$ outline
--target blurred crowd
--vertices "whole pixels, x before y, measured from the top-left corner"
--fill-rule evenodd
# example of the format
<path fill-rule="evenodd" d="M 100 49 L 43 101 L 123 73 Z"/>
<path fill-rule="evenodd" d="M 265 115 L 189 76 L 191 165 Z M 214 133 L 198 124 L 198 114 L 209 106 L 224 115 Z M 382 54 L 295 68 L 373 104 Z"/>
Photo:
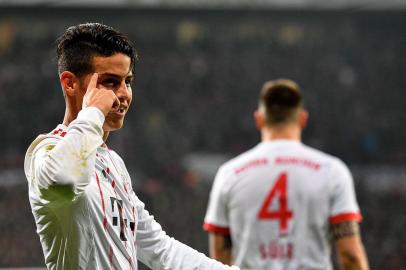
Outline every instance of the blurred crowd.
<path fill-rule="evenodd" d="M 406 204 L 406 189 L 400 190 L 396 187 L 385 191 L 371 191 L 369 187 L 369 181 L 363 173 L 356 173 L 355 176 L 358 199 L 364 219 L 361 224 L 362 238 L 370 260 L 371 269 L 379 269 L 402 270 L 406 267 L 406 235 L 404 231 L 406 224 L 406 217 L 403 212 Z M 210 186 L 206 182 L 198 185 L 190 185 L 181 183 L 177 180 L 187 177 L 183 172 L 166 179 L 174 183 L 163 184 L 151 179 L 140 188 L 135 190 L 137 194 L 145 203 L 147 208 L 154 216 L 168 234 L 202 252 L 208 254 L 208 241 L 207 234 L 201 228 L 206 208 Z M 28 202 L 26 185 L 19 184 L 12 187 L 0 187 L 0 267 L 21 266 L 44 266 L 44 260 L 38 237 L 35 232 L 35 226 Z M 147 269 L 141 265 L 140 269 Z"/>
<path fill-rule="evenodd" d="M 201 227 L 210 188 L 210 180 L 185 165 L 184 158 L 191 153 L 223 153 L 233 157 L 258 143 L 259 137 L 252 120 L 252 114 L 256 107 L 259 91 L 264 81 L 282 77 L 293 79 L 301 85 L 305 96 L 305 104 L 310 112 L 310 123 L 304 134 L 304 142 L 338 156 L 350 165 L 374 166 L 378 164 L 405 166 L 406 153 L 402 147 L 406 135 L 404 106 L 405 101 L 406 78 L 403 74 L 406 69 L 406 36 L 404 30 L 404 13 L 389 14 L 382 12 L 272 12 L 258 11 L 116 10 L 122 14 L 118 17 L 101 10 L 73 10 L 75 16 L 67 18 L 68 10 L 0 10 L 0 121 L 4 129 L 0 132 L 2 147 L 0 155 L 0 170 L 21 169 L 26 148 L 37 135 L 51 130 L 63 119 L 64 103 L 58 80 L 55 57 L 55 39 L 70 25 L 85 21 L 96 20 L 116 27 L 129 35 L 138 48 L 139 60 L 136 65 L 133 106 L 129 113 L 124 129 L 110 136 L 108 144 L 123 157 L 132 176 L 136 192 L 146 203 L 147 207 L 171 235 L 207 253 L 207 238 Z M 406 239 L 406 220 L 402 206 L 406 206 L 405 189 L 389 189 L 379 192 L 372 192 L 369 186 L 375 184 L 362 174 L 355 177 L 359 201 L 364 213 L 363 237 L 373 269 L 405 269 Z M 22 179 L 11 185 L 0 185 L 0 266 L 43 265 L 43 259 L 28 202 L 26 185 Z"/>

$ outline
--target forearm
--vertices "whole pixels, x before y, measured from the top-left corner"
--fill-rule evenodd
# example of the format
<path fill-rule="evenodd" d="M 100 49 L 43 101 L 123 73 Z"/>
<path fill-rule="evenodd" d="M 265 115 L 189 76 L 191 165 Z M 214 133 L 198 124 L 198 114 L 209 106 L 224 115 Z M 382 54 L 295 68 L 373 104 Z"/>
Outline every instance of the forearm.
<path fill-rule="evenodd" d="M 369 269 L 367 257 L 365 250 L 360 237 L 359 231 L 359 227 L 358 223 L 354 222 L 344 222 L 337 224 L 333 225 L 332 229 L 333 237 L 335 238 L 338 256 L 341 267 L 342 270 L 367 270 Z"/>

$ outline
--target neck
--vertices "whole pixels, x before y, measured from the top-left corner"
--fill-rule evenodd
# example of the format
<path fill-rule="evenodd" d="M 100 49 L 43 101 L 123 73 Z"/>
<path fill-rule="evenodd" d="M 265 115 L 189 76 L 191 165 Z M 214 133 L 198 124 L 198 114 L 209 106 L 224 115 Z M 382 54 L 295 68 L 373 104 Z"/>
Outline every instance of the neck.
<path fill-rule="evenodd" d="M 268 127 L 263 127 L 261 130 L 261 139 L 263 142 L 265 141 L 280 140 L 284 140 L 301 141 L 301 130 L 299 126 L 295 125 L 291 124 L 293 125 L 284 125 Z"/>
<path fill-rule="evenodd" d="M 103 136 L 103 141 L 106 143 L 108 137 L 110 132 L 108 131 L 104 131 Z"/>
<path fill-rule="evenodd" d="M 63 123 L 66 127 L 67 126 L 73 121 L 77 118 L 78 113 L 73 113 L 73 110 L 68 107 L 66 107 L 65 113 L 63 121 Z"/>

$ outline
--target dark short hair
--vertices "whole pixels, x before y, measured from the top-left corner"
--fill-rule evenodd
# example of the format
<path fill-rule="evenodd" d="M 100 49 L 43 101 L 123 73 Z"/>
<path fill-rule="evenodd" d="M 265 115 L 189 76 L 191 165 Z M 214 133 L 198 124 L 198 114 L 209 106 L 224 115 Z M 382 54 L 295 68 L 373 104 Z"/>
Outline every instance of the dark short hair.
<path fill-rule="evenodd" d="M 137 58 L 137 53 L 133 44 L 125 35 L 108 26 L 98 23 L 85 23 L 69 27 L 62 36 L 57 39 L 57 48 L 58 72 L 69 71 L 73 73 L 77 76 L 81 76 L 93 72 L 92 59 L 96 56 L 102 56 L 107 57 L 117 53 L 122 53 L 131 58 L 131 69 L 134 69 L 134 63 Z"/>
<path fill-rule="evenodd" d="M 299 87 L 294 81 L 286 79 L 276 79 L 278 80 L 269 81 L 265 82 L 261 91 L 259 105 L 262 106 L 265 111 L 265 117 L 267 125 L 271 126 L 273 125 L 286 123 L 294 121 L 296 119 L 298 111 L 303 105 L 302 99 L 302 95 L 301 91 Z"/>

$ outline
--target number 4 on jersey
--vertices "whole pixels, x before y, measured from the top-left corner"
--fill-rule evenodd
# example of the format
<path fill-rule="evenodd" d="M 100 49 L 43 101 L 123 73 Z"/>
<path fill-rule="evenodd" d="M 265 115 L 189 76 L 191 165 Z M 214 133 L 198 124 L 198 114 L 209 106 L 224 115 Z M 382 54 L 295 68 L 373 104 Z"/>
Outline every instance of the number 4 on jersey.
<path fill-rule="evenodd" d="M 259 212 L 258 217 L 260 220 L 265 219 L 275 219 L 279 221 L 279 228 L 281 233 L 286 233 L 288 226 L 288 220 L 293 217 L 293 212 L 287 209 L 287 191 L 286 193 L 287 187 L 287 173 L 283 172 L 285 173 L 280 174 L 270 192 L 265 199 Z M 279 205 L 279 210 L 270 210 L 271 206 L 274 199 L 278 199 Z"/>

